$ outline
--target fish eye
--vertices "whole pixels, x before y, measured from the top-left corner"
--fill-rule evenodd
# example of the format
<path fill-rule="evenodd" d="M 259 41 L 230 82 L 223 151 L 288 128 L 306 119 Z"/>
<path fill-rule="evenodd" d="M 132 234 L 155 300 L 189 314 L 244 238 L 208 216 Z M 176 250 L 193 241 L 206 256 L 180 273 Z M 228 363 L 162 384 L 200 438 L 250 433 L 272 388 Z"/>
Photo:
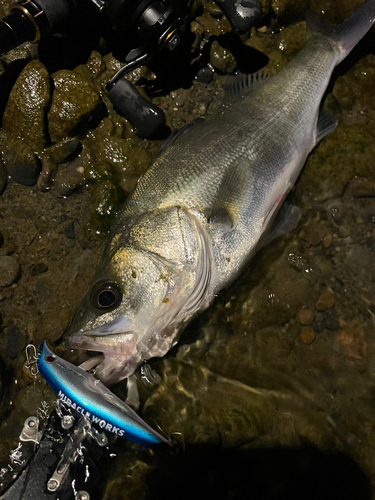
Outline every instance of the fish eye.
<path fill-rule="evenodd" d="M 122 294 L 120 289 L 118 285 L 114 282 L 102 280 L 94 284 L 91 289 L 90 294 L 90 301 L 92 306 L 96 309 L 98 309 L 104 312 L 112 310 L 120 304 L 122 299 Z"/>
<path fill-rule="evenodd" d="M 45 357 L 45 362 L 49 364 L 54 363 L 52 362 L 56 361 L 56 356 L 54 355 L 48 355 L 46 356 Z"/>

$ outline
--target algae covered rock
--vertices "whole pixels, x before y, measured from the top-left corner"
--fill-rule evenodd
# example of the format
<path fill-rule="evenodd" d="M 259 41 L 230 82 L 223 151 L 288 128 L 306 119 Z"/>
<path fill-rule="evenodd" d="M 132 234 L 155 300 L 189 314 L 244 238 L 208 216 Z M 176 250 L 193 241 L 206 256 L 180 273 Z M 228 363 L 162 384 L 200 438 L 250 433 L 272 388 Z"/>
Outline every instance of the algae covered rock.
<path fill-rule="evenodd" d="M 98 91 L 87 77 L 81 73 L 68 70 L 60 70 L 52 75 L 55 88 L 52 98 L 51 108 L 48 114 L 49 131 L 52 141 L 56 142 L 69 136 L 77 135 L 84 132 L 89 128 L 95 127 L 105 112 L 105 108 Z"/>
<path fill-rule="evenodd" d="M 25 67 L 18 78 L 11 92 L 4 112 L 2 126 L 5 132 L 14 137 L 20 137 L 35 151 L 41 151 L 45 145 L 45 129 L 44 125 L 46 108 L 50 101 L 50 85 L 48 72 L 44 65 L 36 60 L 29 62 Z"/>
<path fill-rule="evenodd" d="M 5 134 L 2 134 L 1 139 L 1 159 L 6 168 L 8 173 L 15 182 L 23 185 L 30 186 L 35 184 L 39 175 L 40 169 L 40 163 L 32 148 L 22 138 L 11 138 Z"/>

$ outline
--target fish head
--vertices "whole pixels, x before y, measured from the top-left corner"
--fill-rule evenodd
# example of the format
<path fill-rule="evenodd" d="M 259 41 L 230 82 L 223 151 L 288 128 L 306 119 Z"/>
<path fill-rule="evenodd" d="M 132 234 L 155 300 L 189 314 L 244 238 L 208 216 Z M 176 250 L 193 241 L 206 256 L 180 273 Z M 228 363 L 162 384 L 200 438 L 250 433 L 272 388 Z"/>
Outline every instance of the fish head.
<path fill-rule="evenodd" d="M 157 327 L 162 328 L 159 317 L 165 313 L 164 308 L 175 282 L 176 272 L 159 260 L 146 252 L 129 247 L 123 247 L 116 251 L 105 268 L 94 280 L 87 294 L 77 312 L 68 333 L 68 338 L 65 344 L 71 348 L 87 351 L 101 352 L 102 356 L 96 360 L 100 362 L 96 368 L 95 375 L 106 384 L 114 383 L 130 375 L 142 360 L 145 353 L 149 351 L 157 339 Z"/>
<path fill-rule="evenodd" d="M 201 306 L 206 293 L 210 270 L 210 253 L 208 240 L 199 221 L 191 214 L 178 207 L 146 215 L 118 238 L 114 236 L 106 249 L 100 269 L 72 323 L 65 344 L 70 348 L 103 353 L 99 357 L 88 360 L 82 366 L 88 370 L 96 365 L 95 375 L 107 386 L 131 375 L 143 360 L 163 356 L 176 343 L 181 324 L 186 323 Z"/>

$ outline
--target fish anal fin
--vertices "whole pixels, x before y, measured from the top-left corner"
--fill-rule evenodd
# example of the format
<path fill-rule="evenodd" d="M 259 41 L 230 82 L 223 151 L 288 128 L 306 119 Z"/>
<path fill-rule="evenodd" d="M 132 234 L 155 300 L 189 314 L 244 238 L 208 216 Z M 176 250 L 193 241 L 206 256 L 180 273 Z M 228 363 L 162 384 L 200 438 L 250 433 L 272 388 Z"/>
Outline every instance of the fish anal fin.
<path fill-rule="evenodd" d="M 338 115 L 333 113 L 329 111 L 323 106 L 318 117 L 316 133 L 316 144 L 320 142 L 324 137 L 333 131 L 337 127 L 338 121 Z"/>
<path fill-rule="evenodd" d="M 262 238 L 260 244 L 259 248 L 263 247 L 267 245 L 272 241 L 280 236 L 288 233 L 294 230 L 298 225 L 301 219 L 302 215 L 300 208 L 290 204 L 289 202 L 285 201 L 282 205 L 274 219 L 271 224 L 269 229 Z"/>

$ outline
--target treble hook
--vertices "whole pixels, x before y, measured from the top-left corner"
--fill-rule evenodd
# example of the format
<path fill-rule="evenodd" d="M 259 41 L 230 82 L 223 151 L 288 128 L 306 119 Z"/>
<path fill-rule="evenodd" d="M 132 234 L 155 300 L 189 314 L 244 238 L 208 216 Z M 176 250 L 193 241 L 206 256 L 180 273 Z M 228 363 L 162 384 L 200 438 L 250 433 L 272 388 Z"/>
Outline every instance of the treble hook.
<path fill-rule="evenodd" d="M 39 373 L 38 366 L 37 367 L 38 355 L 36 349 L 36 347 L 32 344 L 28 344 L 26 347 L 26 356 L 27 362 L 25 366 L 30 372 L 33 377 L 35 378 Z"/>

